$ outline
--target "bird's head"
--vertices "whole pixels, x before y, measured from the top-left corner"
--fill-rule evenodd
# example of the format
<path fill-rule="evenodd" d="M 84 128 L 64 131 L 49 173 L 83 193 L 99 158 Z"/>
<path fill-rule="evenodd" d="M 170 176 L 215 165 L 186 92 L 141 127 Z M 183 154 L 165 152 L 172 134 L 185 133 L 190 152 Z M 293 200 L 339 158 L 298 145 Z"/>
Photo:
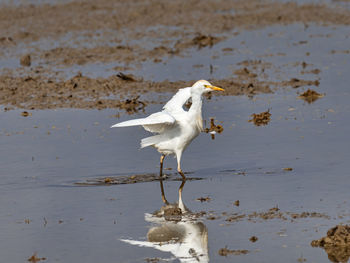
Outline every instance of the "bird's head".
<path fill-rule="evenodd" d="M 193 93 L 194 92 L 198 92 L 202 94 L 205 93 L 216 90 L 219 91 L 224 91 L 224 89 L 211 85 L 208 81 L 204 80 L 200 80 L 195 83 L 194 84 L 191 89 Z"/>

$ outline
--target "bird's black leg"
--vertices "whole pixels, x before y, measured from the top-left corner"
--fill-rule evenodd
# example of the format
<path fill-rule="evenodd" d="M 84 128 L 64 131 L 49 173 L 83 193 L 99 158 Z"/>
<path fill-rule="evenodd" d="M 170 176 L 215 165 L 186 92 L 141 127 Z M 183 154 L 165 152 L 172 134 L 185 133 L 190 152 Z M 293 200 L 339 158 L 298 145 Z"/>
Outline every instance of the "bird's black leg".
<path fill-rule="evenodd" d="M 161 155 L 160 160 L 160 177 L 161 179 L 163 175 L 163 171 L 162 173 L 163 169 L 163 163 L 165 156 L 166 155 Z"/>

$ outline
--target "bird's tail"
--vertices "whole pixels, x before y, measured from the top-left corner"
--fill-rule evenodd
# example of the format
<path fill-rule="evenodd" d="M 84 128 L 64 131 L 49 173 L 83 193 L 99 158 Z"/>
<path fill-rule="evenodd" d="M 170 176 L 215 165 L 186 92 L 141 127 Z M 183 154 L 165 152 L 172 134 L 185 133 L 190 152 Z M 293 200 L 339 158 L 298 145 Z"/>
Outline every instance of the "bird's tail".
<path fill-rule="evenodd" d="M 160 142 L 161 136 L 159 135 L 154 135 L 156 136 L 152 136 L 144 138 L 141 141 L 141 148 L 142 148 L 155 145 L 155 144 Z"/>

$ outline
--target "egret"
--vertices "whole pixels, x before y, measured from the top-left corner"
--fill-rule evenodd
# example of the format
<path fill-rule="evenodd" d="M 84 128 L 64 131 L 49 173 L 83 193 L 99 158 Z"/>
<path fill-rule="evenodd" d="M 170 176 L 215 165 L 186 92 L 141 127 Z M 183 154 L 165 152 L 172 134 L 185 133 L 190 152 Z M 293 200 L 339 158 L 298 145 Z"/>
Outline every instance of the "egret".
<path fill-rule="evenodd" d="M 162 176 L 163 162 L 166 155 L 175 155 L 177 159 L 177 172 L 181 175 L 183 180 L 187 180 L 181 168 L 181 157 L 183 152 L 195 137 L 196 138 L 203 129 L 202 110 L 202 94 L 212 91 L 223 91 L 224 89 L 211 85 L 207 80 L 198 80 L 193 86 L 180 89 L 178 91 L 164 106 L 162 111 L 154 113 L 145 118 L 136 119 L 130 120 L 115 124 L 110 128 L 119 127 L 137 126 L 140 125 L 147 131 L 154 133 L 156 135 L 142 139 L 141 142 L 141 148 L 152 146 L 156 148 L 161 153 L 160 164 L 160 176 Z M 188 111 L 184 110 L 183 106 L 191 97 L 192 104 Z"/>
<path fill-rule="evenodd" d="M 182 191 L 185 183 L 184 179 L 179 189 L 179 198 L 178 203 L 170 203 L 166 200 L 163 185 L 161 178 L 160 182 L 162 197 L 164 204 L 159 210 L 151 214 L 149 213 L 145 213 L 145 221 L 146 221 L 152 224 L 147 233 L 147 240 L 119 239 L 126 243 L 143 247 L 147 247 L 156 249 L 160 251 L 172 253 L 180 262 L 193 263 L 209 263 L 208 246 L 208 230 L 204 223 L 199 220 L 185 205 L 182 199 Z M 178 211 L 179 208 L 181 212 Z"/>

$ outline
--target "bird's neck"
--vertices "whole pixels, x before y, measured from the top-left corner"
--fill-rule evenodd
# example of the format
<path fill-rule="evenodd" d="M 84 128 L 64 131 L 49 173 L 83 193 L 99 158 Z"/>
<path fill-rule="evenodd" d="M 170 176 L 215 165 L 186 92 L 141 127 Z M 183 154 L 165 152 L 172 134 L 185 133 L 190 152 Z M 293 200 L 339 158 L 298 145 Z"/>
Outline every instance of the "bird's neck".
<path fill-rule="evenodd" d="M 201 115 L 202 107 L 202 101 L 201 94 L 196 93 L 192 93 L 192 104 L 189 110 L 189 113 L 195 115 Z"/>
<path fill-rule="evenodd" d="M 202 131 L 203 131 L 202 111 L 202 101 L 201 94 L 196 93 L 192 93 L 192 104 L 189 110 L 189 114 L 193 116 L 193 117 L 196 121 L 197 126 L 201 132 Z"/>

